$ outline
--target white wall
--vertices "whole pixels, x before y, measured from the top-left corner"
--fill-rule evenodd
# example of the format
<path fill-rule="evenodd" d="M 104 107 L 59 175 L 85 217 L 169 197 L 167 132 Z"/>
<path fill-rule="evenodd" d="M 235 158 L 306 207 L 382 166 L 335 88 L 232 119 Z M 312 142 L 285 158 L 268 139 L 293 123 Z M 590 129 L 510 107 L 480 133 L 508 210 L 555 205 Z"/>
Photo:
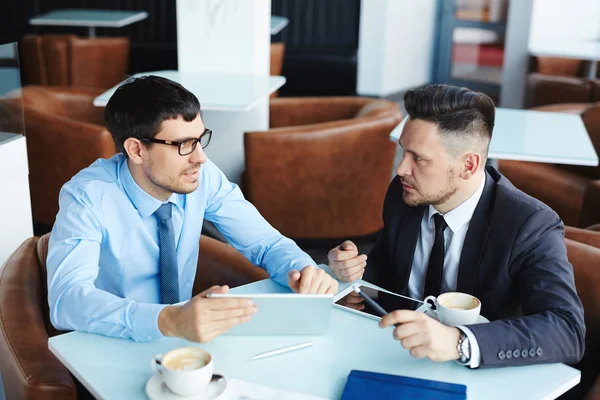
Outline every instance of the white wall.
<path fill-rule="evenodd" d="M 270 67 L 270 26 L 271 0 L 177 0 L 178 70 L 188 72 L 250 75 L 255 76 L 268 76 Z M 207 155 L 226 175 L 229 180 L 238 183 L 245 164 L 243 136 L 245 131 L 267 130 L 269 122 L 269 98 L 266 92 L 264 98 L 259 99 L 256 105 L 249 110 L 244 112 L 202 111 L 203 122 L 214 132 L 211 144 L 206 151 Z M 202 94 L 196 94 L 202 104 Z M 239 95 L 235 92 L 227 94 L 231 96 Z"/>
<path fill-rule="evenodd" d="M 358 57 L 357 93 L 367 95 L 382 96 L 416 87 L 430 82 L 435 41 L 436 0 L 362 0 L 361 5 Z"/>
<path fill-rule="evenodd" d="M 530 43 L 534 43 L 538 40 L 545 40 L 553 38 L 570 39 L 600 39 L 600 1 L 596 0 L 534 0 L 531 25 L 530 38 Z"/>
<path fill-rule="evenodd" d="M 11 254 L 28 238 L 33 236 L 32 220 L 29 187 L 29 181 L 26 143 L 25 136 L 2 133 L 0 131 L 0 268 Z"/>
<path fill-rule="evenodd" d="M 178 71 L 232 73 L 263 76 L 268 76 L 270 63 L 270 16 L 271 4 L 270 0 L 177 0 L 177 10 Z"/>

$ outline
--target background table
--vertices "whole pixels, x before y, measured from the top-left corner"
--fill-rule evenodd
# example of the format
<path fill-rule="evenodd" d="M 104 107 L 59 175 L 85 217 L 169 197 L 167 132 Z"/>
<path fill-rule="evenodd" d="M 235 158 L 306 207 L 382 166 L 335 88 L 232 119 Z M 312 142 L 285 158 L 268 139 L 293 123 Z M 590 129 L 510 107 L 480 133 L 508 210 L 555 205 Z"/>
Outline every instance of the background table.
<path fill-rule="evenodd" d="M 62 9 L 52 11 L 30 19 L 29 22 L 32 25 L 71 26 L 77 26 L 88 27 L 88 35 L 91 39 L 96 36 L 96 27 L 106 27 L 119 28 L 142 20 L 148 18 L 148 13 L 144 11 L 95 10 L 91 9 Z"/>
<path fill-rule="evenodd" d="M 490 159 L 498 159 L 578 165 L 597 166 L 599 161 L 591 140 L 580 116 L 571 114 L 502 108 L 496 108 L 495 126 L 488 155 Z M 403 122 L 389 135 L 392 140 L 397 141 L 402 131 Z"/>
<path fill-rule="evenodd" d="M 289 21 L 286 17 L 276 16 L 271 16 L 270 23 L 270 31 L 271 35 L 275 35 L 277 34 L 284 28 L 288 25 Z"/>
<path fill-rule="evenodd" d="M 341 310 L 333 309 L 329 333 L 324 336 L 276 336 L 248 337 L 222 336 L 207 344 L 192 344 L 182 339 L 165 338 L 152 342 L 142 343 L 90 334 L 74 332 L 54 337 L 49 340 L 50 349 L 95 397 L 106 399 L 143 399 L 146 382 L 153 374 L 149 364 L 153 355 L 181 346 L 197 346 L 205 349 L 213 355 L 215 362 L 215 372 L 230 377 L 274 387 L 335 399 L 340 399 L 349 371 L 357 369 L 465 384 L 469 400 L 486 399 L 518 400 L 553 399 L 580 382 L 580 371 L 562 364 L 550 364 L 535 366 L 471 370 L 453 362 L 435 363 L 427 359 L 414 359 L 392 336 L 392 328 L 379 329 L 376 321 Z M 249 360 L 251 355 L 313 339 L 313 347 L 254 361 Z M 232 290 L 237 293 L 270 293 L 289 292 L 289 290 L 269 280 L 265 280 Z"/>
<path fill-rule="evenodd" d="M 191 72 L 184 72 L 173 70 L 165 70 L 161 71 L 152 71 L 135 74 L 133 77 L 152 75 L 163 77 L 179 83 L 198 97 L 203 111 L 246 111 L 253 107 L 259 99 L 268 96 L 285 84 L 286 80 L 284 76 L 256 76 L 225 74 L 215 74 Z M 125 82 L 125 80 L 94 99 L 93 104 L 99 107 L 104 107 L 117 88 Z"/>
<path fill-rule="evenodd" d="M 595 41 L 591 40 L 587 41 L 579 40 L 581 41 L 567 41 L 553 40 L 550 42 L 531 43 L 529 51 L 532 56 L 549 57 L 553 57 L 586 60 L 588 61 L 587 76 L 591 79 L 595 79 L 597 74 L 597 62 L 600 61 L 600 41 Z"/>

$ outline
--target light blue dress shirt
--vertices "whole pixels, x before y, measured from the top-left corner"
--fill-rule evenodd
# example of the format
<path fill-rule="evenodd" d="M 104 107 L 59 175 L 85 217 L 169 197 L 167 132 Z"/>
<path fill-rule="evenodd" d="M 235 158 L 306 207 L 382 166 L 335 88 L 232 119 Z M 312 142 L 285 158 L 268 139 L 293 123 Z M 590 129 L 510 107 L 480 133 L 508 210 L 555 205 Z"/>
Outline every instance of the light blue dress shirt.
<path fill-rule="evenodd" d="M 472 217 L 482 195 L 485 184 L 486 175 L 484 173 L 482 181 L 473 195 L 454 209 L 443 215 L 448 227 L 444 232 L 445 253 L 444 258 L 443 277 L 441 287 L 441 293 L 456 291 L 460 258 L 463 250 L 466 236 Z M 409 295 L 413 298 L 422 299 L 427 295 L 424 291 L 426 272 L 430 254 L 435 240 L 435 223 L 432 215 L 439 213 L 431 204 L 424 214 L 421 223 L 421 228 L 414 255 L 412 268 L 409 278 Z M 476 337 L 468 327 L 460 326 L 458 328 L 466 334 L 471 346 L 471 358 L 468 364 L 472 369 L 480 366 L 480 351 Z"/>
<path fill-rule="evenodd" d="M 57 329 L 82 331 L 141 341 L 154 340 L 162 335 L 158 327 L 158 315 L 165 305 L 158 304 L 160 297 L 159 252 L 157 220 L 153 214 L 162 203 L 139 187 L 131 175 L 124 155 L 118 154 L 107 160 L 101 158 L 79 173 L 62 187 L 59 198 L 60 209 L 51 234 L 47 261 L 48 281 L 48 296 L 51 322 Z M 213 222 L 230 243 L 252 263 L 265 269 L 276 282 L 287 286 L 287 273 L 293 269 L 299 270 L 308 265 L 317 264 L 291 240 L 286 238 L 273 228 L 243 196 L 237 185 L 229 182 L 225 176 L 209 159 L 200 169 L 198 189 L 188 195 L 172 194 L 167 201 L 173 203 L 173 222 L 179 271 L 180 299 L 190 300 L 196 272 L 203 219 Z"/>

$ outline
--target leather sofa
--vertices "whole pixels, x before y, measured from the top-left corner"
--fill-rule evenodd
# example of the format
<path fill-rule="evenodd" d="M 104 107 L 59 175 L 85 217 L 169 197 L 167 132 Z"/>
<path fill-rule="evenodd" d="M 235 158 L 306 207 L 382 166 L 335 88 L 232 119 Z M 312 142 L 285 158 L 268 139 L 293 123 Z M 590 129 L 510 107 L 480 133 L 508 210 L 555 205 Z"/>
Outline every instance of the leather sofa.
<path fill-rule="evenodd" d="M 499 169 L 516 187 L 547 204 L 558 213 L 566 225 L 584 227 L 596 223 L 600 223 L 600 211 L 596 210 L 600 200 L 600 191 L 595 187 L 599 184 L 593 183 L 600 178 L 600 167 L 594 167 L 500 160 Z M 541 106 L 532 109 L 540 111 L 573 113 L 581 116 L 596 152 L 600 155 L 600 103 L 576 103 L 572 104 L 561 104 Z M 564 132 L 564 137 L 567 141 L 569 132 Z"/>
<path fill-rule="evenodd" d="M 587 63 L 582 60 L 578 60 L 548 57 L 532 57 L 532 72 L 528 75 L 527 90 L 527 107 L 535 107 L 548 104 L 569 103 L 592 103 L 600 101 L 600 79 L 590 79 L 586 77 L 585 70 Z"/>
<path fill-rule="evenodd" d="M 27 84 L 47 86 L 65 86 L 88 87 L 107 89 L 117 84 L 125 78 L 129 63 L 130 42 L 128 38 L 119 37 L 105 38 L 80 38 L 74 35 L 36 35 L 30 34 L 24 36 L 20 43 L 21 60 L 23 68 L 25 80 Z"/>
<path fill-rule="evenodd" d="M 0 366 L 6 398 L 15 399 L 73 400 L 78 398 L 76 382 L 67 369 L 48 349 L 48 338 L 60 333 L 50 323 L 47 296 L 46 260 L 49 234 L 40 237 L 33 237 L 25 241 L 6 262 L 0 273 Z M 192 293 L 196 294 L 214 285 L 228 284 L 232 287 L 267 278 L 267 271 L 253 265 L 231 246 L 204 236 L 200 239 L 200 252 L 196 279 Z"/>
<path fill-rule="evenodd" d="M 245 171 L 242 178 L 242 188 L 247 198 L 271 224 L 285 235 L 296 240 L 314 240 L 362 237 L 377 233 L 384 227 L 381 214 L 385 194 L 391 178 L 396 146 L 389 138 L 390 132 L 400 123 L 402 115 L 397 104 L 393 102 L 357 97 L 331 97 L 309 98 L 277 98 L 270 102 L 270 130 L 260 132 L 246 132 L 244 137 L 245 151 Z"/>
<path fill-rule="evenodd" d="M 26 86 L 23 90 L 23 105 L 30 178 L 30 189 L 33 219 L 37 223 L 52 226 L 58 211 L 58 198 L 61 187 L 79 171 L 93 163 L 96 159 L 112 157 L 117 151 L 111 136 L 104 126 L 103 109 L 93 106 L 93 98 L 100 94 L 102 90 L 86 88 Z"/>

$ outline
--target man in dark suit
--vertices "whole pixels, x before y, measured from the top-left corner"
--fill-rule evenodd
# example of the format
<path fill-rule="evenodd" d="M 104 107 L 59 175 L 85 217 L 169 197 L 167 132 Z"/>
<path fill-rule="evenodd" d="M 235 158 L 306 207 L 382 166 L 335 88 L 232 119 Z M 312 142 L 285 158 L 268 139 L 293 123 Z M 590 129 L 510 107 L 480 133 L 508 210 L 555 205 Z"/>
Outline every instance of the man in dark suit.
<path fill-rule="evenodd" d="M 455 291 L 471 294 L 481 300 L 481 313 L 492 323 L 453 327 L 446 326 L 423 313 L 406 310 L 396 310 L 383 317 L 380 323 L 381 328 L 399 323 L 393 334 L 414 357 L 427 357 L 435 361 L 456 360 L 473 368 L 557 362 L 575 363 L 583 356 L 585 330 L 582 305 L 576 292 L 572 266 L 567 260 L 563 223 L 555 212 L 544 204 L 518 190 L 494 168 L 485 166 L 494 123 L 495 109 L 492 100 L 484 94 L 449 85 L 428 85 L 406 93 L 404 99 L 409 118 L 404 126 L 399 142 L 405 153 L 386 195 L 383 212 L 384 227 L 382 235 L 368 257 L 359 254 L 355 245 L 349 240 L 329 252 L 329 264 L 340 280 L 353 281 L 364 275 L 364 279 L 396 293 L 422 299 L 426 296 Z"/>

